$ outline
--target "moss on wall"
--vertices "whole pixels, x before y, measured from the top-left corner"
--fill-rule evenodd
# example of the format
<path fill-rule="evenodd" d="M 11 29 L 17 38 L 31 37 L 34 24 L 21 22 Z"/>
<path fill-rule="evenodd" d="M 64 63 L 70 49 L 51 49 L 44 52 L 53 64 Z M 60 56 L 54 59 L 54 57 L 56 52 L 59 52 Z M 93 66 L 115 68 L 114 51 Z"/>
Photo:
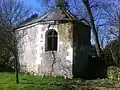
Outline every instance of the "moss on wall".
<path fill-rule="evenodd" d="M 69 42 L 72 46 L 73 34 L 73 23 L 71 22 L 67 22 L 69 23 L 59 24 L 58 30 L 60 37 L 64 42 Z"/>

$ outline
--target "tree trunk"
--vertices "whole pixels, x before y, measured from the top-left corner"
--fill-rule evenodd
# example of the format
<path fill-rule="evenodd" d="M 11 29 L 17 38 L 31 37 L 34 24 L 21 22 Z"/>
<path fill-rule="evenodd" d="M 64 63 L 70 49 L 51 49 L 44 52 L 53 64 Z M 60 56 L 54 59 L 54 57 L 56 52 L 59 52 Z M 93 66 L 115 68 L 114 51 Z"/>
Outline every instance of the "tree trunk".
<path fill-rule="evenodd" d="M 13 36 L 14 34 L 13 38 L 14 36 L 13 42 L 14 40 L 14 46 L 12 50 L 13 52 L 13 54 L 15 58 L 15 68 L 16 78 L 16 82 L 18 85 L 19 81 L 19 66 L 18 68 L 19 62 L 18 53 L 17 42 L 15 30 L 11 29 L 13 30 Z"/>
<path fill-rule="evenodd" d="M 119 23 L 118 34 L 118 41 L 120 44 L 120 21 Z"/>
<path fill-rule="evenodd" d="M 98 37 L 98 33 L 95 27 L 94 19 L 92 13 L 89 2 L 89 0 L 83 0 L 83 2 L 88 12 L 91 24 L 92 28 L 92 30 L 94 37 L 95 45 L 98 57 L 101 57 L 101 51 Z"/>
<path fill-rule="evenodd" d="M 15 60 L 15 68 L 16 78 L 16 82 L 18 85 L 19 81 L 19 74 L 18 61 L 18 55 L 16 54 L 14 54 Z"/>

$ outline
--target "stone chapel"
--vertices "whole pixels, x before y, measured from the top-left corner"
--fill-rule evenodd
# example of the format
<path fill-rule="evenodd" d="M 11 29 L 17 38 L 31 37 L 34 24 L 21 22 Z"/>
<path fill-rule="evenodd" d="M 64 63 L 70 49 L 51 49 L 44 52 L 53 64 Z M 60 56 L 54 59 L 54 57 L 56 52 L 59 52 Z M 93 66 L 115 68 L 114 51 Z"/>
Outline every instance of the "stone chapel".
<path fill-rule="evenodd" d="M 16 31 L 19 37 L 19 34 L 22 38 L 19 41 L 18 47 L 19 53 L 19 58 L 20 70 L 23 72 L 33 72 L 39 75 L 54 75 L 63 76 L 72 77 L 77 74 L 79 74 L 78 75 L 82 73 L 88 61 L 88 58 L 90 50 L 90 26 L 83 20 L 76 17 L 70 12 L 66 9 L 64 7 L 56 6 L 53 10 L 40 17 L 34 19 L 28 22 L 23 24 L 16 28 Z"/>

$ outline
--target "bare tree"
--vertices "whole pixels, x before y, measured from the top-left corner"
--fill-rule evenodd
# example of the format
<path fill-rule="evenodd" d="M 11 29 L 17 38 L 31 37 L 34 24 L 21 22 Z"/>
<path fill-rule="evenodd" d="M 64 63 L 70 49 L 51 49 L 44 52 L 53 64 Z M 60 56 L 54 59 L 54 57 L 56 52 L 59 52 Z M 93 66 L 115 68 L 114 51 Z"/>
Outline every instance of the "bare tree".
<path fill-rule="evenodd" d="M 89 23 L 92 28 L 92 30 L 91 28 L 93 34 L 93 38 L 94 40 L 97 53 L 97 54 L 100 58 L 101 54 L 101 48 L 99 47 L 104 47 L 103 43 L 104 45 L 105 43 L 105 36 L 102 34 L 104 33 L 103 28 L 106 27 L 107 23 L 106 22 L 107 18 L 105 17 L 108 17 L 108 14 L 106 14 L 105 10 L 107 10 L 111 8 L 113 6 L 111 5 L 112 1 L 110 0 L 111 1 L 105 0 L 106 1 L 96 0 L 80 0 L 82 1 L 78 0 L 74 0 L 73 4 L 72 4 L 76 11 L 76 15 L 81 18 L 85 18 Z"/>
<path fill-rule="evenodd" d="M 68 2 L 69 4 L 69 0 L 35 0 L 39 3 L 41 3 L 39 4 L 43 7 L 40 7 L 44 10 L 42 10 L 43 12 L 41 13 L 46 13 L 56 7 L 56 6 L 65 8 L 69 9 L 68 6 L 69 8 Z M 41 10 L 38 11 L 41 12 Z"/>
<path fill-rule="evenodd" d="M 104 30 L 106 29 L 106 33 L 105 31 L 104 33 L 105 38 L 106 36 L 107 46 L 109 45 L 109 48 L 107 48 L 111 54 L 112 60 L 113 58 L 113 64 L 114 62 L 116 66 L 119 66 L 119 62 L 120 62 L 119 60 L 120 56 L 119 58 L 120 50 L 120 8 L 118 4 L 117 4 L 119 2 L 118 0 L 117 3 L 115 3 L 117 2 L 112 2 L 112 7 L 110 9 L 104 8 L 104 10 L 106 13 L 106 18 L 107 16 L 106 21 L 106 26 Z"/>
<path fill-rule="evenodd" d="M 109 16 L 108 22 L 106 23 L 108 23 L 109 31 L 108 30 L 109 34 L 113 35 L 117 40 L 118 38 L 119 43 L 120 41 L 120 8 L 118 8 L 112 18 L 112 16 Z"/>
<path fill-rule="evenodd" d="M 85 5 L 89 15 L 90 21 L 92 27 L 92 31 L 94 36 L 95 45 L 97 53 L 98 56 L 101 57 L 101 51 L 98 37 L 98 33 L 95 26 L 94 18 L 92 13 L 90 4 L 89 0 L 83 0 L 84 5 Z"/>
<path fill-rule="evenodd" d="M 46 13 L 54 8 L 56 0 L 35 0 L 41 5 L 42 11 L 41 10 L 41 9 L 37 11 L 44 13 L 42 14 Z"/>
<path fill-rule="evenodd" d="M 16 38 L 15 31 L 12 29 L 14 28 L 18 25 L 28 17 L 30 13 L 30 9 L 28 9 L 27 6 L 26 8 L 24 4 L 22 4 L 24 3 L 18 0 L 1 0 L 0 7 L 0 31 L 1 35 L 0 36 L 0 41 L 5 44 L 6 48 L 12 53 L 14 57 L 16 62 L 15 61 L 16 65 L 15 63 L 16 67 L 16 82 L 19 83 L 18 76 L 18 55 L 17 42 L 19 38 Z"/>

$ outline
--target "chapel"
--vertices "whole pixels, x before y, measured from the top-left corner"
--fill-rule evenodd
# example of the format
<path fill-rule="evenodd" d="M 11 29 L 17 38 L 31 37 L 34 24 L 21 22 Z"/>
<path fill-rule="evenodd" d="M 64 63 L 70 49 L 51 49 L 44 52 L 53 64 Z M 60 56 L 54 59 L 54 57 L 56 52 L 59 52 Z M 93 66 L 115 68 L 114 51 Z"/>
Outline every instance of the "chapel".
<path fill-rule="evenodd" d="M 78 18 L 74 15 L 68 10 L 61 5 L 56 5 L 54 9 L 42 16 L 36 18 L 30 21 L 20 25 L 16 28 L 16 33 L 17 31 L 18 35 L 23 35 L 20 37 L 22 37 L 19 41 L 18 46 L 19 54 L 19 58 L 20 70 L 23 72 L 33 72 L 39 75 L 54 75 L 63 76 L 72 77 L 75 75 L 80 75 L 84 70 L 87 64 L 89 55 L 90 53 L 90 44 L 91 46 L 90 39 L 90 27 L 88 23 L 83 19 L 82 18 Z"/>

